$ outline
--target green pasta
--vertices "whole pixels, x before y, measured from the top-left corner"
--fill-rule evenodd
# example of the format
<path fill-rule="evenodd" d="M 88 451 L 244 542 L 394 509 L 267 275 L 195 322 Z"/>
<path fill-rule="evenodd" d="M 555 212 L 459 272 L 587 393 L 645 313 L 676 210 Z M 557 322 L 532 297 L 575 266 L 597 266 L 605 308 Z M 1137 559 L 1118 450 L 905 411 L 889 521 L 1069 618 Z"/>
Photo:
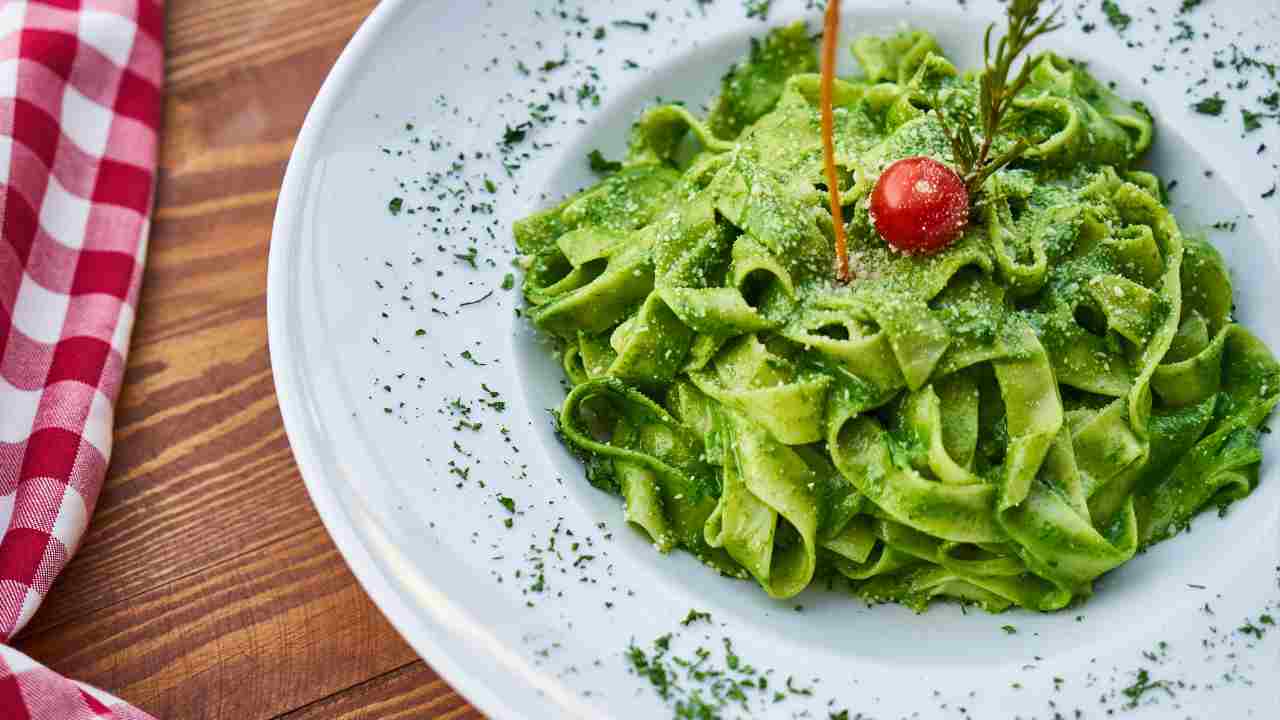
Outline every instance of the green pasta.
<path fill-rule="evenodd" d="M 997 611 L 1012 606 L 1051 612 L 1090 595 L 1095 579 L 1132 559 L 1139 549 L 1177 533 L 1201 510 L 1246 497 L 1258 483 L 1262 426 L 1280 397 L 1280 367 L 1264 345 L 1231 319 L 1232 288 L 1221 257 L 1206 241 L 1184 236 L 1166 206 L 1160 179 L 1133 167 L 1152 142 L 1152 120 L 1142 107 L 1117 98 L 1078 65 L 1050 53 L 1040 54 L 1007 122 L 1032 145 L 1020 159 L 987 178 L 968 227 L 955 243 L 932 255 L 897 254 L 877 235 L 866 200 L 882 168 L 901 158 L 922 155 L 953 165 L 952 149 L 932 108 L 944 104 L 948 118 L 974 118 L 978 77 L 956 71 L 930 35 L 914 30 L 854 43 L 863 76 L 836 80 L 834 141 L 855 280 L 846 286 L 833 281 L 832 220 L 825 202 L 815 51 L 803 24 L 775 30 L 726 76 L 722 94 L 705 122 L 677 105 L 651 108 L 635 125 L 626 162 L 600 184 L 515 224 L 529 320 L 559 343 L 571 389 L 557 418 L 561 438 L 583 461 L 591 484 L 624 497 L 626 517 L 663 552 L 682 547 L 725 575 L 754 579 L 772 598 L 792 598 L 819 577 L 844 578 L 860 597 L 921 608 L 943 596 Z"/>

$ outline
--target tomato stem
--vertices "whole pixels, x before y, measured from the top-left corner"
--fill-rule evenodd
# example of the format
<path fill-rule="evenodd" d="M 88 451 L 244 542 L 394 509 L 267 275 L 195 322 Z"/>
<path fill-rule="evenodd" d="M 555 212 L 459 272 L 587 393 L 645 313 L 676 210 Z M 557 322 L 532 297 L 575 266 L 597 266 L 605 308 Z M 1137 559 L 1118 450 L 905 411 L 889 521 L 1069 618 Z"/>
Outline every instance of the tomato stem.
<path fill-rule="evenodd" d="M 835 163 L 833 97 L 839 24 L 839 0 L 829 0 L 825 20 L 822 50 L 821 87 L 820 107 L 825 171 L 828 187 L 831 213 L 834 230 L 837 280 L 848 283 L 850 276 L 847 244 L 839 189 L 839 180 Z"/>

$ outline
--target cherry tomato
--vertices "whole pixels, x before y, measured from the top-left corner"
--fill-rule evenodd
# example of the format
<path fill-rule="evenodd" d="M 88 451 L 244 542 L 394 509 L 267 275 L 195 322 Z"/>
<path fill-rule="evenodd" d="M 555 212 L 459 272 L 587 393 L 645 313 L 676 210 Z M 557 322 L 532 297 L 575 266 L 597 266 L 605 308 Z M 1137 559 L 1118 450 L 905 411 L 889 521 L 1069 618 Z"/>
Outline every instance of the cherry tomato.
<path fill-rule="evenodd" d="M 932 253 L 944 248 L 959 237 L 968 222 L 969 212 L 969 197 L 963 180 L 949 167 L 929 157 L 918 156 L 897 160 L 881 174 L 871 195 L 870 214 L 877 230 L 890 246 L 904 253 Z"/>

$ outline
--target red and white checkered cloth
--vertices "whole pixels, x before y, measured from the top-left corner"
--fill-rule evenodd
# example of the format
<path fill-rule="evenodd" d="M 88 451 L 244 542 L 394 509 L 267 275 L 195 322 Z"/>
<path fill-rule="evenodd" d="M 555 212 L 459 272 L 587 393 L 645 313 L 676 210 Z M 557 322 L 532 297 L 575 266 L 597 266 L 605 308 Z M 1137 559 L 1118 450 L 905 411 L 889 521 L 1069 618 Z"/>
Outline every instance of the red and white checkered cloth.
<path fill-rule="evenodd" d="M 163 0 L 0 0 L 0 457 L 0 642 L 7 641 L 27 623 L 82 539 L 102 485 L 111 449 L 114 405 L 120 389 L 140 285 L 155 180 L 163 68 Z M 105 693 L 71 682 L 0 643 L 0 718 L 47 720 L 148 717 Z"/>

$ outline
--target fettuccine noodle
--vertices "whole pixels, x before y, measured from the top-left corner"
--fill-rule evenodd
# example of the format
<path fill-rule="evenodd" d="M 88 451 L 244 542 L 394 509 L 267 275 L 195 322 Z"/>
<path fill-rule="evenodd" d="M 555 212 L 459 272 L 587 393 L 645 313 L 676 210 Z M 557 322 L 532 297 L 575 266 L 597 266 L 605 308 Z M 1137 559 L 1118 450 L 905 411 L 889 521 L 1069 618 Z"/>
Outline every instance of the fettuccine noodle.
<path fill-rule="evenodd" d="M 1078 66 L 1048 52 L 1033 59 L 1033 79 L 1017 100 L 1010 123 L 1035 144 L 1018 162 L 987 179 L 976 219 L 953 245 L 931 256 L 890 252 L 868 218 L 865 199 L 881 169 L 898 159 L 919 154 L 954 162 L 930 103 L 945 103 L 951 118 L 971 117 L 977 91 L 974 77 L 961 75 L 923 31 L 859 39 L 853 47 L 864 75 L 833 81 L 833 153 L 850 218 L 849 251 L 856 282 L 833 283 L 834 226 L 826 196 L 817 58 L 806 29 L 799 25 L 776 30 L 725 78 L 723 94 L 705 121 L 679 106 L 654 107 L 636 123 L 625 167 L 594 187 L 516 224 L 530 321 L 560 342 L 571 389 L 559 416 L 562 438 L 582 457 L 590 482 L 625 498 L 625 516 L 663 551 L 682 547 L 725 574 L 752 578 L 773 598 L 791 598 L 824 574 L 842 576 L 865 598 L 923 606 L 940 595 L 998 610 L 1013 605 L 1048 612 L 1089 594 L 1097 577 L 1131 560 L 1140 548 L 1179 531 L 1199 510 L 1246 496 L 1258 482 L 1258 433 L 1280 394 L 1280 369 L 1265 346 L 1231 319 L 1232 288 L 1221 258 L 1207 242 L 1185 236 L 1165 205 L 1159 179 L 1132 167 L 1152 142 L 1152 121 L 1144 109 L 1120 100 Z"/>

